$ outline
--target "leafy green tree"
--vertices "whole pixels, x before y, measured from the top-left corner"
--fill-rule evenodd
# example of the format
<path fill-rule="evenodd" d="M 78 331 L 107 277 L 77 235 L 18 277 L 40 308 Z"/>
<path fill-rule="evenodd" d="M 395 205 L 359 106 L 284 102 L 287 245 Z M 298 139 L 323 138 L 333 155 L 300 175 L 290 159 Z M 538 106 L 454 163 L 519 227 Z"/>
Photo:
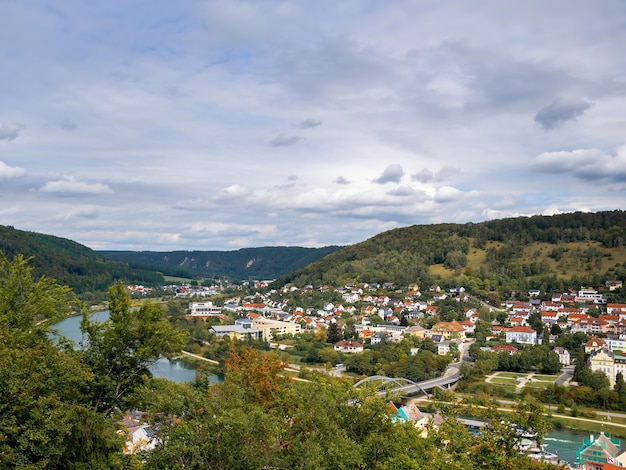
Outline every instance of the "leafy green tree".
<path fill-rule="evenodd" d="M 179 330 L 175 330 L 165 318 L 159 306 L 152 303 L 144 303 L 138 308 L 131 308 L 130 297 L 121 283 L 117 283 L 109 289 L 109 318 L 103 322 L 99 323 L 90 319 L 88 313 L 84 311 L 81 326 L 85 339 L 82 352 L 82 358 L 95 374 L 95 382 L 91 392 L 94 405 L 107 417 L 115 408 L 126 409 L 132 404 L 126 399 L 132 396 L 133 390 L 147 378 L 151 376 L 149 369 L 161 356 L 170 357 L 179 354 L 183 341 L 183 335 Z"/>
<path fill-rule="evenodd" d="M 32 269 L 29 265 L 28 260 L 19 255 L 11 263 L 0 251 L 0 328 L 23 332 L 27 332 L 29 340 L 43 339 L 48 332 L 52 323 L 79 311 L 80 304 L 75 294 L 67 287 L 59 285 L 52 279 L 43 276 L 36 280 L 32 277 Z"/>
<path fill-rule="evenodd" d="M 113 423 L 95 412 L 86 398 L 93 383 L 93 374 L 74 352 L 63 344 L 55 347 L 47 333 L 50 329 L 49 321 L 63 317 L 79 304 L 71 291 L 44 277 L 35 281 L 26 260 L 19 256 L 11 263 L 0 252 L 0 468 L 107 468 L 115 462 L 121 463 L 120 444 Z"/>

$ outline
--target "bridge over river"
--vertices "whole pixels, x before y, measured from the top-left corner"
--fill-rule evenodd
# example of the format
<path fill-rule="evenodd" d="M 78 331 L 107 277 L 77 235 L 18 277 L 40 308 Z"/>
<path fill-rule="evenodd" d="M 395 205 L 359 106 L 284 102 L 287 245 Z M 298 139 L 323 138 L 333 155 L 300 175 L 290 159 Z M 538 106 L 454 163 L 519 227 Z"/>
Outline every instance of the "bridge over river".
<path fill-rule="evenodd" d="M 357 388 L 365 384 L 371 383 L 378 384 L 379 391 L 378 394 L 382 396 L 388 393 L 406 395 L 422 393 L 428 396 L 428 392 L 437 387 L 443 389 L 459 381 L 460 373 L 460 367 L 461 363 L 454 363 L 447 367 L 445 374 L 441 377 L 428 380 L 417 383 L 405 378 L 392 378 L 379 375 L 371 376 L 361 380 L 354 385 Z"/>

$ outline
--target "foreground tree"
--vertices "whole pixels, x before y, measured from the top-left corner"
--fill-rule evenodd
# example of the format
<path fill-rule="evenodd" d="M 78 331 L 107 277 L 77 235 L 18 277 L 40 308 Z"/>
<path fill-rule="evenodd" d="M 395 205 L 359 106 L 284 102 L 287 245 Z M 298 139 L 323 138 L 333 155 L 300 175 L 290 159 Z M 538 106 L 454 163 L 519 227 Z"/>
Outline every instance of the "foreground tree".
<path fill-rule="evenodd" d="M 482 436 L 476 438 L 450 416 L 438 430 L 432 426 L 426 439 L 412 424 L 395 421 L 386 399 L 377 397 L 373 390 L 355 389 L 351 381 L 313 374 L 309 382 L 293 381 L 284 376 L 280 360 L 271 353 L 248 350 L 237 353 L 233 350 L 225 368 L 224 382 L 218 385 L 180 388 L 178 392 L 170 390 L 171 403 L 177 403 L 180 408 L 169 416 L 159 415 L 161 435 L 164 444 L 147 455 L 146 468 L 227 469 L 288 468 L 313 469 L 354 469 L 361 468 L 384 469 L 471 469 L 486 468 L 536 470 L 557 468 L 548 464 L 536 463 L 519 453 L 515 446 L 517 437 L 514 428 L 497 424 L 501 421 L 493 417 L 493 428 L 486 428 Z"/>
<path fill-rule="evenodd" d="M 151 376 L 149 369 L 161 356 L 170 357 L 180 354 L 184 338 L 182 332 L 174 329 L 164 317 L 159 305 L 151 303 L 145 303 L 138 308 L 131 308 L 131 299 L 125 288 L 120 282 L 109 288 L 109 318 L 103 322 L 92 321 L 87 312 L 83 312 L 81 326 L 84 336 L 82 358 L 95 375 L 95 383 L 91 391 L 91 397 L 97 410 L 107 416 L 116 408 L 124 410 L 132 406 L 133 390 Z"/>
<path fill-rule="evenodd" d="M 116 462 L 120 464 L 124 458 L 119 453 L 120 443 L 112 423 L 95 412 L 86 399 L 94 378 L 92 373 L 71 350 L 54 345 L 48 334 L 50 327 L 49 321 L 64 317 L 79 305 L 72 291 L 47 278 L 33 279 L 27 261 L 18 256 L 12 263 L 0 252 L 0 468 L 108 468 Z"/>

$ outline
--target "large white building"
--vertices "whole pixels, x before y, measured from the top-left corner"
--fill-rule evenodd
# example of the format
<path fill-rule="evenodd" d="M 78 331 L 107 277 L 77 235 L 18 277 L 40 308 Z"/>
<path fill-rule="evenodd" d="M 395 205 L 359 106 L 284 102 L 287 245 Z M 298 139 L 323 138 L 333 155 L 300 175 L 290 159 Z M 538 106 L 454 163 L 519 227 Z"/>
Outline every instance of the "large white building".
<path fill-rule="evenodd" d="M 222 308 L 213 305 L 213 303 L 209 301 L 210 302 L 190 302 L 189 306 L 190 316 L 203 317 L 220 315 L 222 312 Z"/>
<path fill-rule="evenodd" d="M 524 326 L 518 326 L 513 328 L 508 329 L 505 331 L 506 339 L 506 343 L 515 342 L 522 344 L 537 344 L 537 333 L 534 329 Z"/>

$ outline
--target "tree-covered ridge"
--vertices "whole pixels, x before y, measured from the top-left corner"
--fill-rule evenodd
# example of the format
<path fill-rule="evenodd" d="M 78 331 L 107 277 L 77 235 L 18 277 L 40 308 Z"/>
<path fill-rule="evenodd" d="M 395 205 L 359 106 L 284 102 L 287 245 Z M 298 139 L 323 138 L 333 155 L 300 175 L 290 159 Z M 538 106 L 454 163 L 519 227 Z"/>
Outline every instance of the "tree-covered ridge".
<path fill-rule="evenodd" d="M 55 279 L 61 284 L 69 286 L 78 294 L 89 292 L 104 292 L 116 280 L 153 285 L 163 282 L 163 276 L 151 270 L 131 269 L 126 263 L 108 260 L 101 255 L 85 246 L 70 240 L 50 235 L 33 232 L 18 230 L 12 227 L 0 226 L 0 252 L 4 253 L 7 258 L 12 259 L 19 255 L 29 259 L 35 277 L 44 276 Z"/>
<path fill-rule="evenodd" d="M 565 280 L 595 284 L 606 275 L 623 276 L 626 247 L 626 213 L 622 210 L 596 213 L 576 213 L 547 216 L 522 217 L 477 223 L 457 224 L 419 225 L 388 231 L 332 254 L 279 280 L 279 283 L 292 282 L 297 285 L 339 285 L 352 282 L 364 282 L 375 283 L 392 282 L 402 285 L 418 282 L 424 285 L 444 280 L 471 285 L 475 288 L 487 291 L 533 287 L 560 288 Z"/>
<path fill-rule="evenodd" d="M 184 277 L 225 278 L 242 280 L 249 279 L 274 279 L 294 271 L 318 260 L 323 257 L 340 249 L 338 246 L 329 246 L 321 248 L 287 247 L 270 247 L 248 248 L 230 251 L 176 251 L 166 252 L 144 251 L 100 251 L 98 252 L 109 259 L 127 262 L 133 267 L 147 269 L 158 270 L 168 275 Z"/>

